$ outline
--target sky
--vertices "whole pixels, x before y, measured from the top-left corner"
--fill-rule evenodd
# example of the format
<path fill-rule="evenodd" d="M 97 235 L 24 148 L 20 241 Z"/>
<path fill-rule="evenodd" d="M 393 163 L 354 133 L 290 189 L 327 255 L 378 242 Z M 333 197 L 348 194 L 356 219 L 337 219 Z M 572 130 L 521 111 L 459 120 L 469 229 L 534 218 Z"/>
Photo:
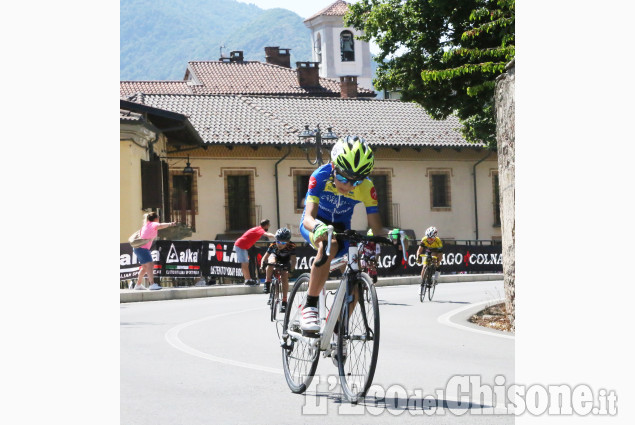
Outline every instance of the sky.
<path fill-rule="evenodd" d="M 236 0 L 243 3 L 253 4 L 263 9 L 282 8 L 290 10 L 296 13 L 303 18 L 307 18 L 327 7 L 335 2 L 337 0 L 314 0 L 310 1 L 290 0 Z M 377 55 L 380 50 L 371 39 L 370 48 L 371 53 Z M 357 0 L 348 0 L 348 3 L 355 3 Z"/>
<path fill-rule="evenodd" d="M 317 12 L 325 8 L 337 0 L 314 0 L 310 1 L 292 0 L 236 0 L 243 3 L 253 4 L 263 9 L 282 8 L 290 10 L 296 13 L 303 18 L 307 18 Z M 349 4 L 355 1 L 349 0 Z"/>

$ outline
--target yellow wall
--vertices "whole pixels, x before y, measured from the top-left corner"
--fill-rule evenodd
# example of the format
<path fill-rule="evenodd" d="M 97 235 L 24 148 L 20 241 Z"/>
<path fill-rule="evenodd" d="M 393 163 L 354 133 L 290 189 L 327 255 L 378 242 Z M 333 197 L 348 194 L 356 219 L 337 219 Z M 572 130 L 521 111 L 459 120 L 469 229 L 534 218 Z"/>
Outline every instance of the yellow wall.
<path fill-rule="evenodd" d="M 122 135 L 120 139 L 120 242 L 127 242 L 129 236 L 141 227 L 143 219 L 143 215 L 146 211 L 142 210 L 141 173 L 141 160 L 148 160 L 147 141 L 147 134 L 137 137 L 131 132 L 126 132 L 126 135 Z M 165 156 L 165 141 L 163 137 L 160 137 L 158 142 L 154 146 L 154 151 L 161 156 Z"/>
<path fill-rule="evenodd" d="M 131 141 L 122 140 L 120 143 L 120 242 L 126 242 L 129 236 L 139 228 L 142 222 L 142 218 L 143 212 L 141 208 L 141 178 L 140 163 L 141 159 L 146 159 L 147 155 L 145 149 L 136 145 Z"/>

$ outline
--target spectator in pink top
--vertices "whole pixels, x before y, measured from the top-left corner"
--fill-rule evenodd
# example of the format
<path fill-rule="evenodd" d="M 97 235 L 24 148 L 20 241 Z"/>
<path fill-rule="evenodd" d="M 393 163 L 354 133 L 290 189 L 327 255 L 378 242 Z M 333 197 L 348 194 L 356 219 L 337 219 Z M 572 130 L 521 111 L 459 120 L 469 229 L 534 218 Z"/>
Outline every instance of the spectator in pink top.
<path fill-rule="evenodd" d="M 144 224 L 141 229 L 140 234 L 141 238 L 151 240 L 146 244 L 141 246 L 133 249 L 133 250 L 141 265 L 141 269 L 138 277 L 138 281 L 134 289 L 137 290 L 143 290 L 147 289 L 142 283 L 145 275 L 149 276 L 148 277 L 150 289 L 161 289 L 161 287 L 153 282 L 153 273 L 154 263 L 150 251 L 153 241 L 157 236 L 159 229 L 174 226 L 177 222 L 165 223 L 159 223 L 159 215 L 155 212 L 145 214 L 144 219 Z"/>
<path fill-rule="evenodd" d="M 244 284 L 251 285 L 256 285 L 257 283 L 256 279 L 251 279 L 249 268 L 249 263 L 248 250 L 264 235 L 270 238 L 275 238 L 274 234 L 268 232 L 270 221 L 267 219 L 261 221 L 260 226 L 253 227 L 243 234 L 234 244 L 234 250 L 237 254 L 237 260 L 241 263 L 241 267 L 245 280 Z"/>

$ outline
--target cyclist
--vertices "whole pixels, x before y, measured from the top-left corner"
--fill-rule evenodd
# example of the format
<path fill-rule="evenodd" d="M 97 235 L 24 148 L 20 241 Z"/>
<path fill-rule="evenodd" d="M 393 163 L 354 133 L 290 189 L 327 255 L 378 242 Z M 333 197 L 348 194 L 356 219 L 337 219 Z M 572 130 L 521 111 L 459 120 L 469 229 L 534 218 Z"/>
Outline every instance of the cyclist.
<path fill-rule="evenodd" d="M 282 284 L 281 290 L 283 298 L 280 308 L 280 313 L 286 313 L 287 297 L 289 282 L 289 271 L 295 270 L 296 256 L 295 251 L 296 245 L 291 240 L 291 233 L 288 228 L 284 227 L 277 230 L 275 237 L 275 242 L 269 245 L 265 254 L 262 258 L 260 268 L 263 269 L 266 265 L 266 279 L 264 287 L 264 293 L 269 293 L 270 289 L 272 276 L 275 263 L 285 264 L 284 270 L 280 272 Z M 271 304 L 271 298 L 269 298 L 268 304 Z"/>
<path fill-rule="evenodd" d="M 425 230 L 425 236 L 419 245 L 416 256 L 418 265 L 422 265 L 421 257 L 423 257 L 423 265 L 421 274 L 422 284 L 427 265 L 427 252 L 441 253 L 443 245 L 441 240 L 438 236 L 438 231 L 436 227 L 432 226 Z M 438 270 L 436 271 L 432 281 L 436 284 L 440 273 L 439 268 L 440 261 L 437 256 L 433 255 L 432 258 Z"/>
<path fill-rule="evenodd" d="M 358 244 L 359 250 L 360 259 L 361 267 L 363 268 L 367 267 L 369 276 L 372 278 L 373 283 L 377 283 L 376 255 L 377 257 L 380 253 L 380 245 L 374 242 L 363 242 Z M 373 232 L 370 228 L 367 233 L 367 236 L 373 236 Z"/>
<path fill-rule="evenodd" d="M 355 205 L 361 202 L 365 205 L 368 223 L 375 235 L 387 234 L 388 230 L 383 228 L 379 214 L 376 190 L 372 182 L 368 177 L 374 166 L 374 155 L 367 142 L 359 136 L 348 136 L 338 139 L 331 151 L 331 161 L 315 170 L 310 177 L 304 208 L 300 224 L 300 231 L 305 240 L 317 250 L 327 237 L 327 226 L 331 225 L 339 232 L 350 229 L 352 216 Z M 332 242 L 331 254 L 320 268 L 312 264 L 306 301 L 302 311 L 301 328 L 304 332 L 319 332 L 318 305 L 319 295 L 328 277 L 331 260 L 346 253 L 348 248 L 348 241 L 338 241 L 336 237 Z M 321 260 L 319 256 L 315 260 Z"/>

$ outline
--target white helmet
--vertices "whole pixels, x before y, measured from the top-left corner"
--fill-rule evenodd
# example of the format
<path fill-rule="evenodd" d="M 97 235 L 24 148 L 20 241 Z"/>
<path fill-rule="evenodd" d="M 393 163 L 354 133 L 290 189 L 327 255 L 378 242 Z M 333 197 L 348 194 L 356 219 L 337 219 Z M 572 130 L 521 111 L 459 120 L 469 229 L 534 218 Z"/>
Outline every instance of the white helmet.
<path fill-rule="evenodd" d="M 437 236 L 438 232 L 437 228 L 433 226 L 430 226 L 425 232 L 425 236 L 428 238 L 433 238 Z"/>

